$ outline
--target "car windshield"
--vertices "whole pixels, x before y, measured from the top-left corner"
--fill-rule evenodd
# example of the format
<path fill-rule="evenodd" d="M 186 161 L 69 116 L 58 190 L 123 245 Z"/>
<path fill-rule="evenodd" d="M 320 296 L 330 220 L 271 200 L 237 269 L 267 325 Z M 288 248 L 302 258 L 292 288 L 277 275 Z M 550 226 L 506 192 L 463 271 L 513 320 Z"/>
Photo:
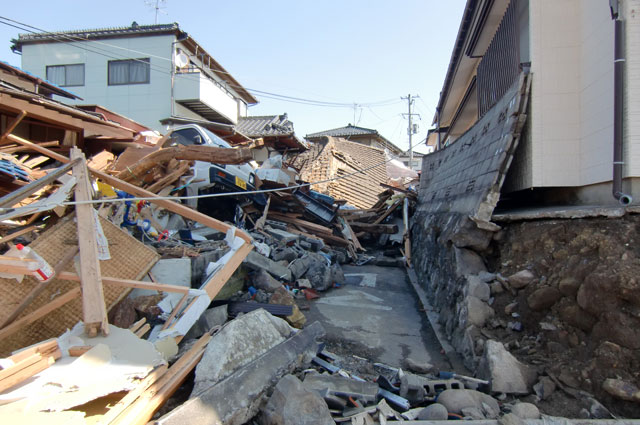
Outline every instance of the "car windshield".
<path fill-rule="evenodd" d="M 227 148 L 231 148 L 231 145 L 227 142 L 212 132 L 205 128 L 203 128 L 203 129 L 214 144 Z"/>

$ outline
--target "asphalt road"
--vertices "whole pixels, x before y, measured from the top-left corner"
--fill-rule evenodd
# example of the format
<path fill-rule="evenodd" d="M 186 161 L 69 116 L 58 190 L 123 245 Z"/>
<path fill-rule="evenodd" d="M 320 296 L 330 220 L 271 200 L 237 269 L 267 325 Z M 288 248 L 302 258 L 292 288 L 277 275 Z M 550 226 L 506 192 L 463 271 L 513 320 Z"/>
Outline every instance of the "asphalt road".
<path fill-rule="evenodd" d="M 349 347 L 355 355 L 366 358 L 371 361 L 384 363 L 390 366 L 406 368 L 406 358 L 422 363 L 427 362 L 441 370 L 451 370 L 451 366 L 446 357 L 441 352 L 441 348 L 424 312 L 419 311 L 419 304 L 404 269 L 392 267 L 380 267 L 371 265 L 357 266 L 342 266 L 348 283 L 342 287 L 323 292 L 321 298 L 310 302 L 310 309 L 304 312 L 309 323 L 318 320 L 325 327 L 329 344 L 339 344 L 344 347 Z"/>

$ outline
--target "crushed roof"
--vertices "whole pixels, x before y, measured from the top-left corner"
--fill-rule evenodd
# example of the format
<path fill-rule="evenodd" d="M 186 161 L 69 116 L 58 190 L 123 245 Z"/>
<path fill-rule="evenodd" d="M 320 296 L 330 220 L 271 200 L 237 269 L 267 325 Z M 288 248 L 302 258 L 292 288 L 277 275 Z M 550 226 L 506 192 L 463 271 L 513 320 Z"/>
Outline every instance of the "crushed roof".
<path fill-rule="evenodd" d="M 240 117 L 236 126 L 236 130 L 253 138 L 270 136 L 293 135 L 294 131 L 293 124 L 288 118 L 287 114 L 282 115 L 254 116 Z"/>
<path fill-rule="evenodd" d="M 295 160 L 293 165 L 301 170 L 300 174 L 302 179 L 309 182 L 322 181 L 337 177 L 345 177 L 331 182 L 313 185 L 312 189 L 329 195 L 339 200 L 346 200 L 348 204 L 352 205 L 358 208 L 371 208 L 378 200 L 378 194 L 382 191 L 380 183 L 388 183 L 388 177 L 386 165 L 387 158 L 384 150 L 339 138 L 326 137 L 317 142 L 311 143 L 309 150 L 299 155 Z"/>
<path fill-rule="evenodd" d="M 317 139 L 323 137 L 338 137 L 347 138 L 364 135 L 374 136 L 391 151 L 397 154 L 402 152 L 402 150 L 383 136 L 376 130 L 352 125 L 353 124 L 349 124 L 343 127 L 332 129 L 310 134 L 305 137 L 310 140 Z"/>

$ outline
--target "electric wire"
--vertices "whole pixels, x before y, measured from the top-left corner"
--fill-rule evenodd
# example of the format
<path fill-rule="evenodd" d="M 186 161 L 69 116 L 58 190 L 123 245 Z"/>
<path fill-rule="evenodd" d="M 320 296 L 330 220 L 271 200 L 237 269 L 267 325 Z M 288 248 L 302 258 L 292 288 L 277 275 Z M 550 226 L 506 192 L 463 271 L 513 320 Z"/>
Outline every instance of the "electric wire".
<path fill-rule="evenodd" d="M 140 51 L 124 48 L 107 43 L 89 40 L 76 36 L 51 32 L 22 22 L 11 19 L 4 16 L 0 16 L 0 23 L 34 34 L 40 34 L 47 35 L 55 40 L 65 43 L 70 42 L 96 43 L 140 54 L 145 56 L 152 57 L 172 62 L 172 59 L 166 58 Z M 295 97 L 236 85 L 225 81 L 224 85 L 236 89 L 243 89 L 270 99 L 283 101 L 293 103 L 300 103 L 312 106 L 325 107 L 335 107 L 352 108 L 354 103 L 321 101 L 317 100 Z M 130 60 L 142 63 L 149 66 L 150 70 L 167 75 L 172 75 L 171 71 L 138 58 L 132 58 L 125 56 L 114 56 L 115 53 L 93 45 L 89 47 L 75 44 L 69 44 L 73 47 L 89 52 L 117 60 Z M 395 98 L 378 101 L 357 104 L 368 107 L 377 107 L 388 106 L 399 102 Z M 183 74 L 182 78 L 190 79 L 194 81 L 199 81 L 201 77 Z M 218 70 L 211 71 L 218 74 L 225 74 L 231 76 L 229 72 Z"/>

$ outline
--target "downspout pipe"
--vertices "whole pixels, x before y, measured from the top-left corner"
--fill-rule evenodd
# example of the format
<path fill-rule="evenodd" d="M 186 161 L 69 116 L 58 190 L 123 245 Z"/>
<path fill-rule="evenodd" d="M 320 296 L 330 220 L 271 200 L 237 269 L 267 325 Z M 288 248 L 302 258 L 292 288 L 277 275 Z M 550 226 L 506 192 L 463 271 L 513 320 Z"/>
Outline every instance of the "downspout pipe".
<path fill-rule="evenodd" d="M 624 88 L 623 83 L 625 62 L 623 41 L 624 37 L 623 21 L 620 19 L 618 11 L 618 2 L 614 0 L 611 4 L 612 19 L 614 20 L 615 29 L 614 42 L 614 112 L 613 157 L 613 182 L 612 191 L 613 197 L 619 201 L 621 205 L 628 205 L 633 201 L 631 196 L 622 192 L 623 154 L 623 104 Z"/>

